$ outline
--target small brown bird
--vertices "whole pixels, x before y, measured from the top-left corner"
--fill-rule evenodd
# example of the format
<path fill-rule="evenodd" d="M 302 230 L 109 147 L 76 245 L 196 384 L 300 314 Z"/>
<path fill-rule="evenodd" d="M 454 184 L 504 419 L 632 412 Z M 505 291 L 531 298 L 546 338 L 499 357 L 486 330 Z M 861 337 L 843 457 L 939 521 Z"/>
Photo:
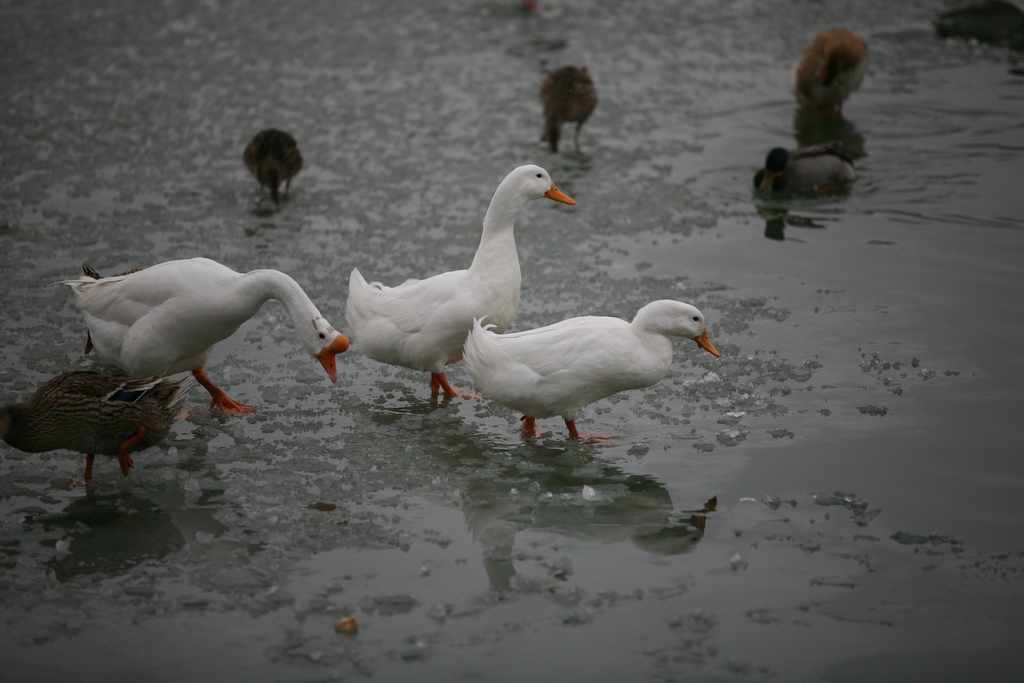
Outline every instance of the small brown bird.
<path fill-rule="evenodd" d="M 91 482 L 95 454 L 117 455 L 122 473 L 127 476 L 134 463 L 129 453 L 132 448 L 143 449 L 154 445 L 166 436 L 176 415 L 180 410 L 195 380 L 190 376 L 176 382 L 164 381 L 159 377 L 136 378 L 120 375 L 107 375 L 91 371 L 77 370 L 62 373 L 45 383 L 27 401 L 0 406 L 0 437 L 14 448 L 31 453 L 63 449 L 85 453 L 87 458 L 83 482 Z"/>
<path fill-rule="evenodd" d="M 826 113 L 842 116 L 843 102 L 860 86 L 866 73 L 868 64 L 868 49 L 865 40 L 857 34 L 841 28 L 822 31 L 804 51 L 800 60 L 794 66 L 795 94 L 800 105 L 812 105 L 815 117 Z"/>
<path fill-rule="evenodd" d="M 244 149 L 243 162 L 259 182 L 261 187 L 268 187 L 275 204 L 279 203 L 278 187 L 281 182 L 285 182 L 284 196 L 286 197 L 290 189 L 291 179 L 302 169 L 303 159 L 295 140 L 289 133 L 271 128 L 257 133 Z"/>
<path fill-rule="evenodd" d="M 566 66 L 552 72 L 543 82 L 540 95 L 543 105 L 545 121 L 544 130 L 541 140 L 548 142 L 552 152 L 557 152 L 562 124 L 566 122 L 578 122 L 573 138 L 575 146 L 579 147 L 579 136 L 581 127 L 593 111 L 597 103 L 597 95 L 587 67 Z"/>

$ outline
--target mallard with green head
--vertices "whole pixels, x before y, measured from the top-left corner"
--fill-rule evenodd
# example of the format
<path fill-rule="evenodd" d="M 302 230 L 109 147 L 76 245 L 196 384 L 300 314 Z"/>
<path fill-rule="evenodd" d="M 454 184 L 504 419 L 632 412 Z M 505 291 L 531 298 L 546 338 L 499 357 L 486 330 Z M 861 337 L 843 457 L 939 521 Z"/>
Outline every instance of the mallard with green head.
<path fill-rule="evenodd" d="M 823 193 L 853 180 L 855 176 L 853 161 L 842 153 L 842 142 L 835 141 L 790 151 L 780 147 L 772 149 L 767 155 L 764 168 L 758 171 L 754 178 L 754 185 L 758 190 L 777 192 L 808 192 Z"/>

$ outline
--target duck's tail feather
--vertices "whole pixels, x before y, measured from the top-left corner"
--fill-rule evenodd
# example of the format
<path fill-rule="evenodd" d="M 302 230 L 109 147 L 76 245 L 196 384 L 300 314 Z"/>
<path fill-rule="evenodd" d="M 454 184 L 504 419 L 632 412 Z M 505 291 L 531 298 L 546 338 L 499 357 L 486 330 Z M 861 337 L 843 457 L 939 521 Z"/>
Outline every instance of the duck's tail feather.
<path fill-rule="evenodd" d="M 192 375 L 188 375 L 177 382 L 177 388 L 168 402 L 168 406 L 171 411 L 176 413 L 181 410 L 189 393 L 194 385 L 196 380 Z"/>
<path fill-rule="evenodd" d="M 503 355 L 501 350 L 494 339 L 494 335 L 489 330 L 496 327 L 492 324 L 483 325 L 484 318 L 474 318 L 473 326 L 464 344 L 463 355 L 463 360 L 475 383 L 480 384 L 479 378 L 485 374 L 488 369 L 493 370 L 496 366 L 496 361 Z"/>

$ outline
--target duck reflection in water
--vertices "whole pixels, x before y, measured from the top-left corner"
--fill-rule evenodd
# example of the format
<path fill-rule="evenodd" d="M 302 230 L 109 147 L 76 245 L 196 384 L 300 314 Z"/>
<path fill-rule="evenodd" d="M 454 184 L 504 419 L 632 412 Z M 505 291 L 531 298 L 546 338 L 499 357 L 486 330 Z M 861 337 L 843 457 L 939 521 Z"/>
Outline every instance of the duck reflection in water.
<path fill-rule="evenodd" d="M 785 230 L 787 226 L 806 229 L 824 229 L 825 225 L 812 218 L 792 213 L 784 207 L 771 207 L 763 206 L 758 208 L 759 215 L 765 219 L 765 227 L 764 236 L 768 239 L 779 241 L 785 240 Z"/>
<path fill-rule="evenodd" d="M 514 564 L 516 535 L 523 531 L 540 531 L 580 541 L 615 543 L 629 540 L 635 547 L 653 555 L 668 556 L 691 552 L 703 536 L 708 517 L 716 510 L 717 500 L 713 497 L 697 509 L 675 512 L 671 497 L 663 484 L 651 476 L 628 474 L 614 467 L 602 466 L 598 475 L 593 465 L 551 471 L 549 459 L 547 471 L 531 471 L 527 481 L 476 479 L 468 487 L 464 515 L 473 537 L 481 546 L 484 567 L 492 590 L 505 591 L 539 585 L 537 580 L 519 575 Z M 549 575 L 540 582 L 567 580 L 572 568 L 547 563 Z"/>
<path fill-rule="evenodd" d="M 815 117 L 812 111 L 804 107 L 798 107 L 794 115 L 793 126 L 795 140 L 798 148 L 812 147 L 835 141 L 839 142 L 844 155 L 855 161 L 866 157 L 864 137 L 857 131 L 855 124 L 845 118 L 837 117 Z"/>
<path fill-rule="evenodd" d="M 99 573 L 119 576 L 146 560 L 162 558 L 184 547 L 185 537 L 170 514 L 151 501 L 128 493 L 107 495 L 90 495 L 74 501 L 60 513 L 39 520 L 48 531 L 63 529 L 66 533 L 63 541 L 70 542 L 65 553 L 58 552 L 58 556 L 50 565 L 59 581 L 67 581 L 79 576 Z"/>

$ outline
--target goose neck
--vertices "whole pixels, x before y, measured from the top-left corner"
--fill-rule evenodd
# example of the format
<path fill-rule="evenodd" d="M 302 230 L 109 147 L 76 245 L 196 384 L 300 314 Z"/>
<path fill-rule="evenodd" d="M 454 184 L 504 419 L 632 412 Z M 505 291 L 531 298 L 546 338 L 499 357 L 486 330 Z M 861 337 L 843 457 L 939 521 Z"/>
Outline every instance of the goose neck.
<path fill-rule="evenodd" d="M 279 271 L 273 270 L 257 270 L 246 274 L 242 281 L 242 291 L 250 307 L 257 309 L 269 299 L 274 299 L 284 304 L 287 308 L 296 324 L 319 316 L 319 312 L 299 285 L 289 276 Z"/>
<path fill-rule="evenodd" d="M 514 188 L 509 186 L 499 186 L 487 210 L 483 223 L 483 235 L 485 239 L 490 235 L 496 235 L 512 231 L 516 217 L 528 200 L 520 193 L 516 192 Z"/>

